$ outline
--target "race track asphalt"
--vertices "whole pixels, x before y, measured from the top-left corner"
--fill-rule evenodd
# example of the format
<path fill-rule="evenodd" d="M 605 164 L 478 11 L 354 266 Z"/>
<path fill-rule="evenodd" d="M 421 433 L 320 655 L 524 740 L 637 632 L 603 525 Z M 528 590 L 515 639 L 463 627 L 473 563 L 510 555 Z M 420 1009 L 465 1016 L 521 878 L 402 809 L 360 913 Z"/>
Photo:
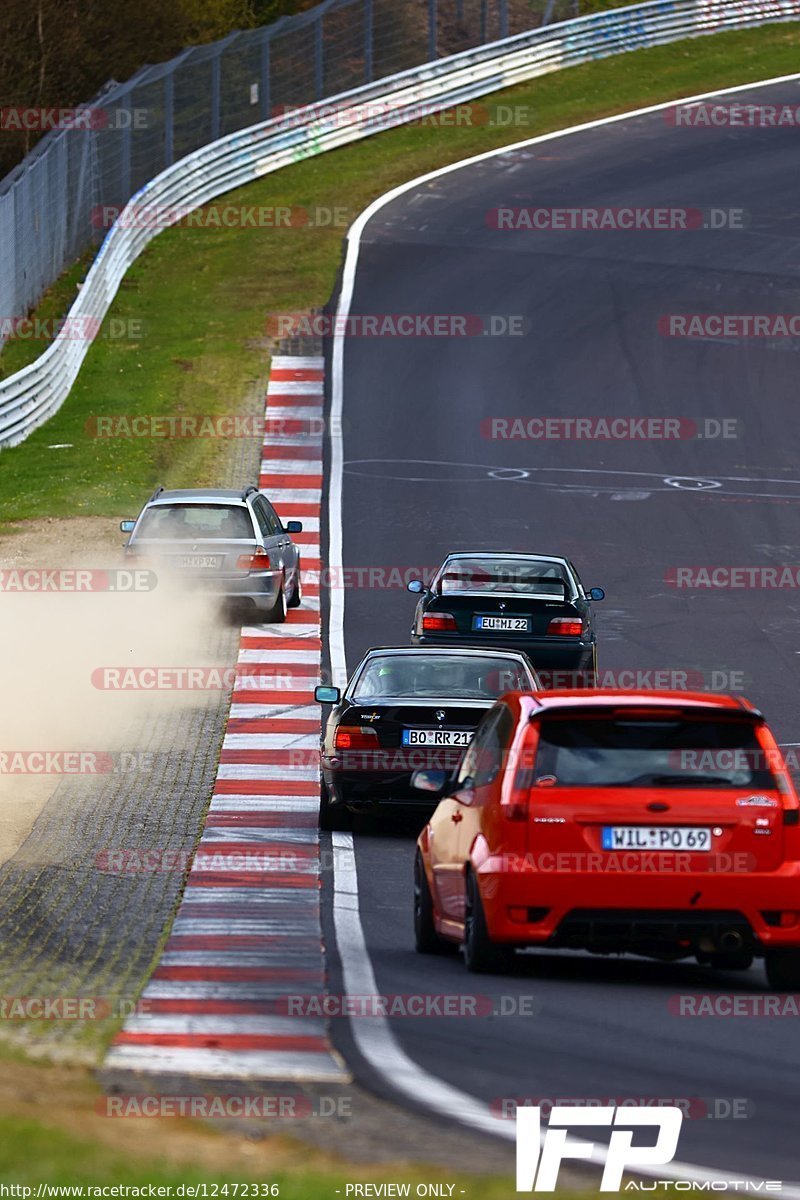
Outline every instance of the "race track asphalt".
<path fill-rule="evenodd" d="M 431 569 L 452 548 L 496 548 L 564 553 L 576 563 L 586 585 L 605 586 L 607 599 L 598 609 L 601 667 L 701 671 L 705 686 L 727 681 L 764 709 L 781 743 L 800 742 L 797 695 L 800 646 L 800 595 L 796 589 L 678 589 L 668 579 L 678 567 L 800 565 L 800 502 L 798 340 L 691 340 L 661 336 L 658 319 L 669 313 L 788 313 L 800 311 L 800 215 L 797 129 L 677 128 L 655 113 L 497 155 L 414 188 L 381 209 L 366 226 L 355 281 L 353 314 L 440 313 L 523 317 L 522 336 L 348 338 L 344 356 L 344 566 Z M 380 992 L 467 993 L 534 998 L 535 1016 L 392 1021 L 393 1030 L 412 1060 L 488 1104 L 496 1098 L 696 1098 L 695 1113 L 740 1100 L 741 1120 L 700 1117 L 684 1123 L 679 1156 L 685 1161 L 788 1180 L 800 1178 L 796 1116 L 800 1046 L 792 1018 L 681 1018 L 670 1013 L 669 997 L 688 992 L 766 992 L 762 967 L 737 975 L 686 965 L 549 952 L 525 958 L 511 977 L 470 978 L 457 958 L 422 959 L 413 952 L 411 925 L 413 823 L 394 823 L 356 835 L 362 921 Z M 663 441 L 492 440 L 480 432 L 486 418 L 513 416 L 672 417 L 736 421 L 736 438 Z M 735 213 L 735 227 L 663 231 L 511 231 L 492 228 L 492 209 L 531 206 L 678 206 Z M 400 587 L 351 586 L 346 595 L 345 626 L 348 666 L 370 645 L 407 642 L 415 600 Z M 799 86 L 787 83 L 734 96 L 743 103 L 799 103 Z"/>

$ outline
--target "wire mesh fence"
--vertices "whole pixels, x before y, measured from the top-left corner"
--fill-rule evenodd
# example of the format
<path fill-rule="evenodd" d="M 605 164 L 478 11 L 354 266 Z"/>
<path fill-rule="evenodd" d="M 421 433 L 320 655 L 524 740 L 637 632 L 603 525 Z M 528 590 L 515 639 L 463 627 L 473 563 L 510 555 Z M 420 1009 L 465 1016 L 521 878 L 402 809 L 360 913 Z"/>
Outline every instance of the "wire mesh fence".
<path fill-rule="evenodd" d="M 125 84 L 110 83 L 93 101 L 69 112 L 2 110 L 3 122 L 38 122 L 50 129 L 19 166 L 0 182 L 0 346 L 65 268 L 104 235 L 120 208 L 146 183 L 178 159 L 216 139 L 297 108 L 442 57 L 577 14 L 577 0 L 328 0 L 314 9 L 263 28 L 234 33 L 213 44 L 191 48 L 167 63 L 144 68 Z"/>

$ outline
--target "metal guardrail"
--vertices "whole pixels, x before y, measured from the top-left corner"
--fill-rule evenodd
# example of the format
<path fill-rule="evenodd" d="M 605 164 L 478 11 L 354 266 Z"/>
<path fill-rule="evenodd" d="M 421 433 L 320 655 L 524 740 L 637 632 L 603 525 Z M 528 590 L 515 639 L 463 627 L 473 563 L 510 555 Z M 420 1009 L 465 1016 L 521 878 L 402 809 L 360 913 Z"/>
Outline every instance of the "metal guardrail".
<path fill-rule="evenodd" d="M 14 446 L 56 412 L 67 396 L 126 271 L 156 234 L 213 198 L 299 160 L 360 139 L 418 116 L 422 105 L 425 113 L 448 108 L 490 92 L 572 65 L 626 51 L 730 29 L 800 19 L 800 0 L 652 0 L 643 4 L 608 11 L 535 30 L 442 59 L 351 90 L 293 113 L 290 119 L 274 118 L 212 142 L 165 169 L 132 197 L 105 238 L 68 315 L 70 322 L 91 325 L 91 335 L 78 339 L 63 331 L 36 361 L 0 383 L 0 446 Z M 163 215 L 174 207 L 174 220 L 164 219 L 155 227 L 144 227 L 135 215 L 148 207 Z"/>
<path fill-rule="evenodd" d="M 49 130 L 0 183 L 0 345 L 66 268 L 99 243 L 118 211 L 132 195 L 167 167 L 216 140 L 292 110 L 466 50 L 578 15 L 578 0 L 322 0 L 312 8 L 259 27 L 233 32 L 215 42 L 192 46 L 166 62 L 145 66 L 122 84 L 110 80 L 92 100 L 73 109 L 19 106 L 0 107 L 0 152 L 22 149 L 28 128 Z"/>

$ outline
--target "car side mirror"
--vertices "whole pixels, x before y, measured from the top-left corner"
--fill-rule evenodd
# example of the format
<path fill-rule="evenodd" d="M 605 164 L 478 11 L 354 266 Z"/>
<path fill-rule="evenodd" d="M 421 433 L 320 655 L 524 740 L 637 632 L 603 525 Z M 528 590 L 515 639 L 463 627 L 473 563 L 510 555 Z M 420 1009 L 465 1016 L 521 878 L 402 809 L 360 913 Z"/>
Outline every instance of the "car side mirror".
<path fill-rule="evenodd" d="M 407 585 L 407 590 L 412 593 L 417 594 L 423 593 L 425 590 L 425 586 L 421 580 L 410 580 Z"/>
<path fill-rule="evenodd" d="M 605 597 L 605 592 L 603 588 L 599 587 L 592 587 L 589 592 L 589 599 L 595 601 L 602 601 Z"/>
<path fill-rule="evenodd" d="M 136 521 L 128 519 L 120 521 L 120 531 L 124 533 L 131 533 L 135 527 Z"/>
<path fill-rule="evenodd" d="M 303 528 L 302 522 L 295 520 L 289 520 L 286 525 L 286 532 L 293 534 L 302 532 Z"/>
<path fill-rule="evenodd" d="M 446 790 L 449 776 L 447 772 L 443 770 L 431 769 L 427 770 L 419 769 L 414 771 L 411 777 L 411 786 L 417 790 L 431 793 L 439 797 L 443 796 Z"/>
<path fill-rule="evenodd" d="M 314 691 L 314 698 L 317 703 L 323 703 L 338 704 L 341 698 L 341 692 L 338 687 L 323 685 L 317 685 Z"/>

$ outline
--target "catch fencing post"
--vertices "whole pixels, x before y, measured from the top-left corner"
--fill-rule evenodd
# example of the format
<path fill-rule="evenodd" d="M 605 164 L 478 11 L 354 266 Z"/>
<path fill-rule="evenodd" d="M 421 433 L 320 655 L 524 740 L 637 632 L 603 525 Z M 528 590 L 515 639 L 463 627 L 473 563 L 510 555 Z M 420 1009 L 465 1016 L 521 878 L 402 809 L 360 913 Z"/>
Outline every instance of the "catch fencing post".
<path fill-rule="evenodd" d="M 314 33 L 315 39 L 314 67 L 315 87 L 315 97 L 317 101 L 324 99 L 324 68 L 323 17 L 319 16 L 316 21 Z"/>
<path fill-rule="evenodd" d="M 174 156 L 174 70 L 169 70 L 164 77 L 164 167 L 172 165 Z"/>
<path fill-rule="evenodd" d="M 500 26 L 499 37 L 501 40 L 508 37 L 508 0 L 500 0 Z"/>
<path fill-rule="evenodd" d="M 261 41 L 260 53 L 261 95 L 261 112 L 262 120 L 269 120 L 271 116 L 271 73 L 270 69 L 271 49 L 271 36 L 267 27 Z"/>
<path fill-rule="evenodd" d="M 428 44 L 428 53 L 429 61 L 433 61 L 438 57 L 437 40 L 437 0 L 428 0 L 429 33 Z"/>
<path fill-rule="evenodd" d="M 122 133 L 119 179 L 120 186 L 119 191 L 119 203 L 124 204 L 131 194 L 132 123 L 134 116 L 131 101 L 131 94 L 128 90 L 122 100 L 121 108 L 124 115 L 125 124 Z"/>
<path fill-rule="evenodd" d="M 211 118 L 211 141 L 218 140 L 220 136 L 221 122 L 221 48 L 217 48 L 211 63 L 212 71 Z"/>
<path fill-rule="evenodd" d="M 364 83 L 371 83 L 373 79 L 373 47 L 374 25 L 374 7 L 373 0 L 364 0 Z"/>

